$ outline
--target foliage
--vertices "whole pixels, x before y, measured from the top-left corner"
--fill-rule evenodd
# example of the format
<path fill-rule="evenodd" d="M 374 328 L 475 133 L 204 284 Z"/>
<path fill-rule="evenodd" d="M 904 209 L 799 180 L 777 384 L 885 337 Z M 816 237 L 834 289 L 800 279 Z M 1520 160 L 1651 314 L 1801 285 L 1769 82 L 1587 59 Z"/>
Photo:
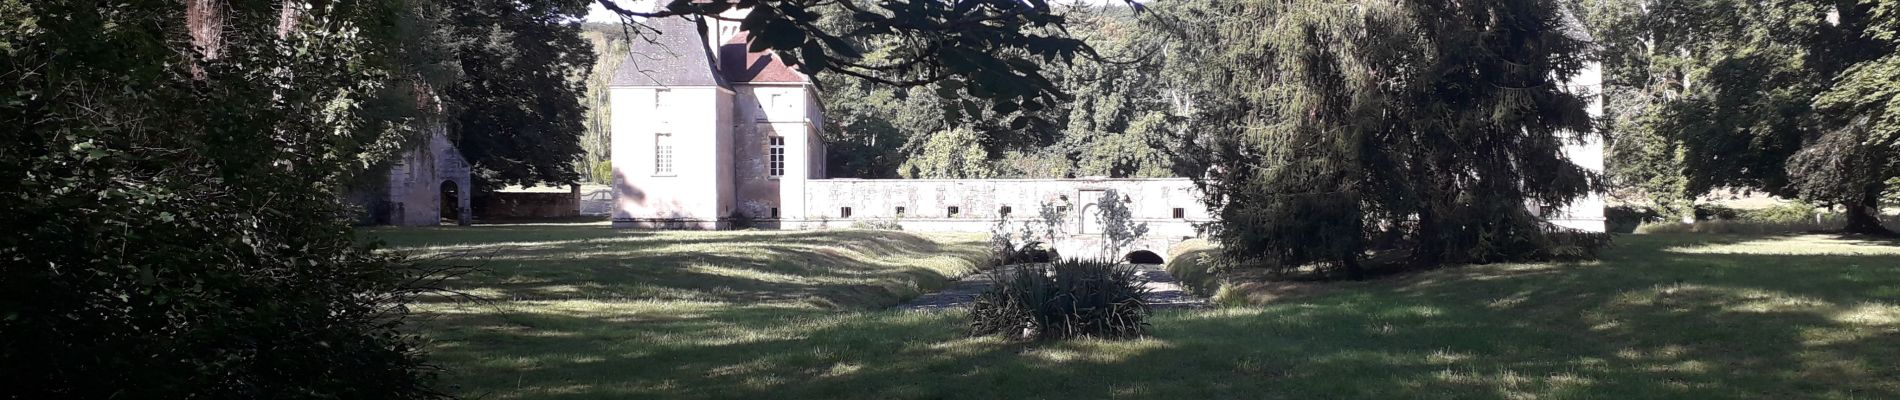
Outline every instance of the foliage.
<path fill-rule="evenodd" d="M 490 189 L 508 185 L 571 184 L 581 179 L 575 163 L 585 158 L 581 138 L 590 130 L 584 122 L 587 107 L 581 100 L 588 91 L 583 80 L 595 61 L 591 45 L 581 37 L 580 23 L 573 21 L 586 14 L 590 0 L 548 0 L 525 2 L 510 0 L 459 1 L 447 7 L 447 35 L 461 73 L 457 82 L 444 91 L 450 117 L 449 131 L 470 164 L 477 186 Z"/>
<path fill-rule="evenodd" d="M 582 100 L 585 107 L 584 130 L 580 142 L 584 152 L 578 165 L 588 172 L 587 181 L 605 184 L 612 182 L 612 170 L 599 167 L 607 163 L 610 155 L 612 135 L 610 121 L 609 87 L 613 74 L 625 60 L 629 50 L 629 43 L 619 25 L 599 24 L 585 24 L 583 35 L 591 46 L 595 60 L 585 79 L 585 96 Z"/>
<path fill-rule="evenodd" d="M 1013 224 L 1009 216 L 1004 215 L 990 231 L 990 246 L 994 254 L 991 265 L 1008 265 L 1028 263 L 1049 263 L 1055 255 L 1053 249 L 1044 248 L 1046 238 L 1036 234 L 1037 230 L 1035 225 L 1039 221 L 1027 221 Z M 1012 224 L 1020 229 L 1016 232 L 1010 232 Z"/>
<path fill-rule="evenodd" d="M 1118 59 L 1078 59 L 1073 62 L 1032 60 L 1069 98 L 1026 112 L 1039 118 L 1019 124 L 1005 113 L 985 112 L 978 118 L 958 118 L 942 113 L 943 101 L 926 88 L 893 87 L 842 75 L 821 76 L 824 100 L 832 123 L 827 139 L 832 145 L 829 162 L 834 175 L 864 178 L 893 178 L 907 173 L 906 163 L 929 165 L 946 159 L 930 148 L 941 132 L 964 135 L 962 152 L 986 157 L 986 165 L 972 165 L 988 175 L 1002 177 L 1072 177 L 1079 176 L 1146 177 L 1173 176 L 1164 150 L 1172 146 L 1168 135 L 1179 126 L 1174 113 L 1179 104 L 1171 86 L 1156 84 L 1164 55 L 1154 52 L 1161 37 L 1142 32 L 1135 12 L 1119 5 L 1066 7 L 1067 33 Z M 865 56 L 875 61 L 894 54 L 872 51 Z M 879 48 L 880 42 L 866 42 L 865 48 Z M 956 132 L 952 129 L 969 129 L 970 133 Z"/>
<path fill-rule="evenodd" d="M 1101 227 L 1103 254 L 1116 255 L 1147 234 L 1148 228 L 1146 222 L 1135 222 L 1129 205 L 1132 201 L 1122 194 L 1114 190 L 1105 190 L 1095 203 Z"/>
<path fill-rule="evenodd" d="M 736 9 L 745 10 L 739 28 L 751 34 L 747 46 L 750 51 L 774 50 L 781 58 L 807 75 L 838 74 L 892 86 L 931 87 L 939 100 L 940 112 L 954 121 L 969 118 L 1010 119 L 1014 125 L 1047 124 L 1032 111 L 1068 98 L 1042 69 L 1042 63 L 1065 62 L 1097 56 L 1095 50 L 1085 42 L 1068 37 L 1063 31 L 1067 19 L 1045 0 L 978 0 L 949 3 L 929 0 L 889 1 L 866 6 L 855 0 L 825 2 L 805 0 L 747 0 L 729 1 L 673 0 L 661 2 L 655 11 L 630 10 L 619 0 L 599 0 L 602 5 L 626 17 L 702 19 Z M 631 23 L 636 31 L 650 28 Z"/>
<path fill-rule="evenodd" d="M 1414 261 L 1421 264 L 1508 261 L 1547 255 L 1561 243 L 1524 204 L 1561 206 L 1596 187 L 1596 176 L 1562 157 L 1561 147 L 1592 134 L 1583 96 L 1558 78 L 1575 76 L 1583 69 L 1585 43 L 1565 31 L 1558 5 L 1548 0 L 1466 2 L 1325 2 L 1319 1 L 1192 3 L 1175 11 L 1168 68 L 1187 72 L 1178 78 L 1193 87 L 1188 147 L 1176 153 L 1176 171 L 1196 179 L 1219 218 L 1214 232 L 1229 257 L 1291 269 L 1314 264 L 1337 266 L 1353 278 L 1364 274 L 1358 266 L 1372 236 L 1391 231 L 1403 234 Z"/>
<path fill-rule="evenodd" d="M 612 168 L 611 160 L 602 160 L 593 164 L 590 170 L 590 181 L 600 184 L 609 184 L 613 183 Z"/>
<path fill-rule="evenodd" d="M 1606 230 L 1612 233 L 1632 233 L 1640 225 L 1647 223 L 1653 223 L 1665 221 L 1663 214 L 1652 208 L 1640 206 L 1611 206 L 1605 208 Z"/>
<path fill-rule="evenodd" d="M 1645 104 L 1618 117 L 1616 137 L 1636 139 L 1635 144 L 1612 146 L 1612 161 L 1637 161 L 1622 169 L 1627 182 L 1680 200 L 1725 187 L 1760 189 L 1781 196 L 1846 206 L 1845 230 L 1860 233 L 1888 234 L 1878 220 L 1880 200 L 1889 180 L 1900 176 L 1900 165 L 1893 162 L 1896 140 L 1900 140 L 1899 85 L 1892 78 L 1896 71 L 1893 1 L 1842 2 L 1818 0 L 1784 0 L 1761 2 L 1721 0 L 1689 2 L 1620 0 L 1595 2 L 1592 26 L 1605 40 L 1606 82 L 1612 98 L 1634 98 Z M 1663 205 L 1681 210 L 1680 201 Z"/>
<path fill-rule="evenodd" d="M 1065 259 L 1045 264 L 1027 264 L 1009 268 L 999 268 L 991 272 L 995 284 L 977 297 L 970 312 L 970 330 L 977 335 L 998 335 L 1026 339 L 1061 339 L 1081 337 L 1122 338 L 1138 337 L 1146 331 L 1150 311 L 1141 297 L 1147 290 L 1141 277 L 1132 265 L 1070 259 Z"/>
<path fill-rule="evenodd" d="M 440 75 L 423 61 L 437 55 L 418 31 L 429 9 L 401 1 L 336 2 L 311 10 L 276 1 L 0 1 L 0 77 L 10 89 L 0 94 L 0 167 L 9 178 L 0 188 L 9 209 L 0 219 L 9 230 L 0 247 L 0 382 L 14 398 L 428 398 L 432 373 L 418 355 L 416 338 L 399 330 L 417 284 L 431 275 L 357 245 L 347 222 L 353 212 L 339 202 L 348 183 L 415 141 L 430 87 Z"/>
<path fill-rule="evenodd" d="M 1795 203 L 1778 205 L 1766 208 L 1746 210 L 1741 210 L 1736 220 L 1775 223 L 1789 223 L 1814 222 L 1817 216 L 1815 207 L 1807 204 L 1797 202 Z"/>
<path fill-rule="evenodd" d="M 954 179 L 989 178 L 993 175 L 993 168 L 989 166 L 989 157 L 983 147 L 969 145 L 979 140 L 977 133 L 970 128 L 958 128 L 928 136 L 920 152 L 906 161 L 900 166 L 900 176 L 910 179 L 937 179 L 941 178 Z"/>

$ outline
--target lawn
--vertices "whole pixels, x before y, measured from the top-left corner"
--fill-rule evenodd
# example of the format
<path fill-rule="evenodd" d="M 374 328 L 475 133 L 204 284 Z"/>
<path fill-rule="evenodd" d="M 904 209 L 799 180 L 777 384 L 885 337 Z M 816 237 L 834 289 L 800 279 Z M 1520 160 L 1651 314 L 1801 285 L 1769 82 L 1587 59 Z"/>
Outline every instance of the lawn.
<path fill-rule="evenodd" d="M 1212 310 L 1163 312 L 1155 317 L 1152 338 L 1034 344 L 965 336 L 957 312 L 893 312 L 880 309 L 965 272 L 981 255 L 982 237 L 862 231 L 661 233 L 614 231 L 595 226 L 510 226 L 371 231 L 399 250 L 436 260 L 480 264 L 489 271 L 451 284 L 494 300 L 488 303 L 427 302 L 416 307 L 426 318 L 417 325 L 457 394 L 494 399 L 665 398 L 1324 398 L 1621 399 L 1625 398 L 1900 399 L 1900 244 L 1812 236 L 1624 235 L 1599 262 L 1467 266 L 1357 283 L 1339 283 L 1261 304 Z"/>

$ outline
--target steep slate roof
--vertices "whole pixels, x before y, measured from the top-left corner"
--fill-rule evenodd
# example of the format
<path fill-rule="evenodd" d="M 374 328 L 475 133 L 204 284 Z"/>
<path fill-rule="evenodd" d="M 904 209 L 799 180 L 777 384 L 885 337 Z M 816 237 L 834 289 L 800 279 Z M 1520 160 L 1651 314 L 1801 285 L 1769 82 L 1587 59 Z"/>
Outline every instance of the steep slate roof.
<path fill-rule="evenodd" d="M 743 33 L 736 36 L 721 46 L 719 60 L 726 79 L 730 82 L 742 83 L 755 82 L 788 83 L 801 83 L 809 81 L 806 76 L 785 65 L 772 51 L 748 52 L 746 41 L 748 34 Z"/>
<path fill-rule="evenodd" d="M 643 38 L 635 38 L 628 57 L 614 73 L 609 86 L 727 86 L 726 80 L 714 72 L 713 59 L 694 22 L 681 18 L 669 18 L 649 19 L 650 26 L 659 30 L 658 34 Z"/>

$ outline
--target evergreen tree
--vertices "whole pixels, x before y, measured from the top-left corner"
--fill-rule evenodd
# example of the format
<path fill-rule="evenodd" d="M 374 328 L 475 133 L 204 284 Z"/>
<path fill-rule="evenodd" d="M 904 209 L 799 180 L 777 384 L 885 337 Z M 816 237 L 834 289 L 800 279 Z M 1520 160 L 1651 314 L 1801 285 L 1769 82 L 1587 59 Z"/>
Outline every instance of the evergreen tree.
<path fill-rule="evenodd" d="M 1194 84 L 1193 145 L 1180 154 L 1181 174 L 1197 178 L 1219 218 L 1215 235 L 1231 257 L 1286 267 L 1314 264 L 1337 265 L 1351 277 L 1363 276 L 1358 260 L 1381 238 L 1400 234 L 1415 263 L 1486 262 L 1562 256 L 1576 253 L 1525 205 L 1561 206 L 1595 188 L 1595 176 L 1563 158 L 1560 147 L 1591 132 L 1583 98 L 1559 81 L 1582 70 L 1586 43 L 1564 28 L 1565 21 L 1556 3 L 1544 0 L 1476 2 L 1405 1 L 1196 3 L 1181 10 L 1174 28 L 1181 39 L 1171 45 L 1170 67 L 1189 72 L 1178 78 Z"/>

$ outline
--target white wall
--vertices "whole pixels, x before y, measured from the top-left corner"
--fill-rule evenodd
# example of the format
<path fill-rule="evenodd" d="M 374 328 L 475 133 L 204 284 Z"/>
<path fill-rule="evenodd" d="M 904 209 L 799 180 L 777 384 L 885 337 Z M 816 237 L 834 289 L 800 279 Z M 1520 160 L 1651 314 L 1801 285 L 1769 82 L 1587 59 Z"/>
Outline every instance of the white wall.
<path fill-rule="evenodd" d="M 1591 193 L 1577 200 L 1560 210 L 1552 217 L 1551 222 L 1557 225 L 1575 229 L 1593 232 L 1603 232 L 1607 230 L 1604 211 L 1605 203 L 1601 193 Z M 1576 92 L 1588 95 L 1587 111 L 1593 120 L 1603 117 L 1603 104 L 1600 63 L 1589 63 L 1584 70 L 1567 82 L 1567 87 Z M 1591 135 L 1584 143 L 1564 146 L 1563 152 L 1572 162 L 1588 170 L 1599 173 L 1604 172 L 1604 145 L 1601 135 Z"/>
<path fill-rule="evenodd" d="M 730 202 L 721 200 L 722 182 L 730 182 L 730 169 L 722 169 L 721 155 L 729 147 L 721 143 L 730 141 L 730 128 L 719 122 L 727 119 L 731 94 L 718 87 L 615 87 L 610 90 L 612 141 L 611 152 L 616 197 L 613 218 L 615 227 L 681 227 L 718 228 L 722 208 L 730 208 Z M 654 151 L 655 134 L 663 130 L 670 131 L 673 145 L 673 174 L 657 174 Z M 665 98 L 656 103 L 656 94 L 665 89 Z"/>

